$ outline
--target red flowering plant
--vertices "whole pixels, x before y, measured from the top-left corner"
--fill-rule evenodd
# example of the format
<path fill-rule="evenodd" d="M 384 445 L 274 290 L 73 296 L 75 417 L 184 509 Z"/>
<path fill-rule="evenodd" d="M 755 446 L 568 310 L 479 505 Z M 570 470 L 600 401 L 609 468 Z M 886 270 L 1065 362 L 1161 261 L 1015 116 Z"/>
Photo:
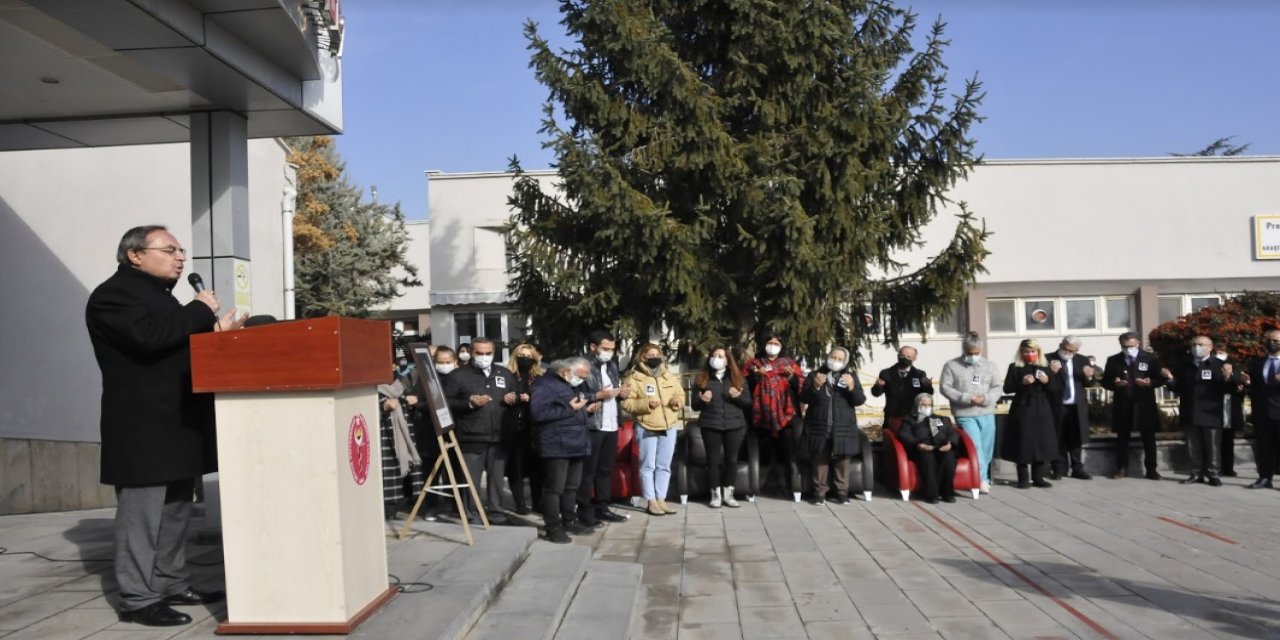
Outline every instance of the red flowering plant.
<path fill-rule="evenodd" d="M 1280 327 L 1280 292 L 1256 291 L 1244 293 L 1226 300 L 1221 306 L 1204 308 L 1159 325 L 1149 334 L 1149 344 L 1164 362 L 1185 353 L 1192 337 L 1202 334 L 1224 344 L 1231 360 L 1243 363 L 1266 355 L 1260 340 L 1266 331 Z"/>

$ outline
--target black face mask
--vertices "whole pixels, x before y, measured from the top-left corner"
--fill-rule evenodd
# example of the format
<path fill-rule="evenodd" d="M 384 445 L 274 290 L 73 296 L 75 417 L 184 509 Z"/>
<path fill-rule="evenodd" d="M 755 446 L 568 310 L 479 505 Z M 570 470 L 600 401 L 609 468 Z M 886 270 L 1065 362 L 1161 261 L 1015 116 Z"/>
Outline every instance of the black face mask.
<path fill-rule="evenodd" d="M 652 358 L 648 358 L 644 361 L 646 365 L 651 371 L 655 371 L 661 366 L 663 362 L 663 358 L 659 357 Z"/>
<path fill-rule="evenodd" d="M 524 356 L 516 357 L 517 366 L 520 371 L 525 372 L 530 371 L 534 364 L 534 360 L 532 357 Z"/>
<path fill-rule="evenodd" d="M 1269 353 L 1274 354 L 1280 353 L 1280 341 L 1270 341 L 1270 340 L 1266 342 L 1266 348 Z"/>
<path fill-rule="evenodd" d="M 912 360 L 904 356 L 900 356 L 897 361 L 898 367 L 904 369 L 910 368 L 912 365 Z"/>

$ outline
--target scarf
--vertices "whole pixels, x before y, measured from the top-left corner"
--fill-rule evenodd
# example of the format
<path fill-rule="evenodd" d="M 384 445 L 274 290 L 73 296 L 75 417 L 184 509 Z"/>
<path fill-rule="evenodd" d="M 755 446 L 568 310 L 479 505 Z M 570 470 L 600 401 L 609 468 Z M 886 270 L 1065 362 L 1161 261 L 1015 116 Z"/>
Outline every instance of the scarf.
<path fill-rule="evenodd" d="M 411 466 L 421 466 L 422 462 L 416 448 L 410 444 L 412 442 L 408 423 L 403 408 L 398 406 L 389 411 L 392 428 L 394 448 L 399 466 L 401 477 L 409 472 Z M 381 395 L 398 401 L 405 391 L 403 385 L 399 380 L 389 384 L 378 385 L 377 392 Z"/>
<path fill-rule="evenodd" d="M 791 391 L 791 380 L 780 375 L 783 370 L 791 370 L 794 377 L 802 376 L 802 372 L 796 362 L 786 357 L 779 357 L 771 363 L 758 357 L 748 361 L 744 368 L 746 373 L 758 369 L 756 383 L 752 385 L 752 422 L 757 428 L 768 429 L 772 438 L 777 438 L 782 430 L 788 427 L 797 414 L 797 409 Z M 766 365 L 771 366 L 770 370 L 763 370 Z"/>

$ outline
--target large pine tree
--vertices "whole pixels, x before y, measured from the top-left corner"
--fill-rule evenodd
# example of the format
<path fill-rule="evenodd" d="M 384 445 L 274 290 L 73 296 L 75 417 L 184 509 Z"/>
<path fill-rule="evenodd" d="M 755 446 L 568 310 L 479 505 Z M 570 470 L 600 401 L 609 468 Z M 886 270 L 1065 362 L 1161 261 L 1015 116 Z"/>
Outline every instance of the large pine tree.
<path fill-rule="evenodd" d="M 334 148 L 332 137 L 320 136 L 287 139 L 290 146 L 289 162 L 297 167 L 298 188 L 294 220 L 294 252 L 296 312 L 298 317 L 333 315 L 364 317 L 373 309 L 401 295 L 401 288 L 420 285 L 416 268 L 407 260 L 408 238 L 399 204 L 390 205 L 362 200 L 361 191 L 350 183 L 344 174 L 345 167 Z"/>
<path fill-rule="evenodd" d="M 921 268 L 904 273 L 901 253 L 921 246 L 921 228 L 935 217 L 948 189 L 977 162 L 968 129 L 979 120 L 980 85 L 971 79 L 957 95 L 947 95 L 942 22 L 937 22 L 915 47 L 916 16 L 886 1 L 820 0 L 564 0 L 561 21 L 578 48 L 555 53 L 532 22 L 526 26 L 535 77 L 550 90 L 542 130 L 556 155 L 557 185 L 546 190 L 513 159 L 515 182 L 509 231 L 513 298 L 532 319 L 536 338 L 552 350 L 572 350 L 591 327 L 610 326 L 625 336 L 646 338 L 655 327 L 665 327 L 697 348 L 719 343 L 745 344 L 764 330 L 780 331 L 800 351 L 815 354 L 831 341 L 868 346 L 877 340 L 896 344 L 898 333 L 951 313 L 981 269 L 987 232 L 962 206 L 951 242 Z"/>

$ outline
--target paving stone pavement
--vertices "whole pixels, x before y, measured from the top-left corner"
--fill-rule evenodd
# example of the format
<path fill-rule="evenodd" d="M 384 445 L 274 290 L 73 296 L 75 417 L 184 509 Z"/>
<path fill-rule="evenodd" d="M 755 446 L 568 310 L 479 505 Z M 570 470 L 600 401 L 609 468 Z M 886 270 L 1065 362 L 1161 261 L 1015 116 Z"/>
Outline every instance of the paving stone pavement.
<path fill-rule="evenodd" d="M 734 509 L 685 504 L 675 516 L 652 517 L 630 510 L 631 519 L 574 542 L 592 547 L 594 559 L 643 563 L 643 582 L 631 636 L 634 640 L 797 638 L 821 639 L 878 638 L 1280 638 L 1280 490 L 1247 491 L 1253 469 L 1244 466 L 1220 488 L 1136 479 L 1061 480 L 1051 489 L 1018 490 L 1000 483 L 991 496 L 938 505 L 902 501 L 881 492 L 870 502 L 819 506 L 766 497 Z M 21 556 L 0 556 L 0 637 L 111 638 L 211 637 L 213 617 L 185 630 L 157 631 L 116 623 L 102 589 L 110 587 L 110 577 L 78 565 L 52 564 Z M 74 542 L 85 557 L 110 552 L 110 510 L 98 510 L 74 520 L 58 515 L 0 517 L 0 547 L 51 552 Z M 201 579 L 216 581 L 216 569 L 201 569 Z"/>

